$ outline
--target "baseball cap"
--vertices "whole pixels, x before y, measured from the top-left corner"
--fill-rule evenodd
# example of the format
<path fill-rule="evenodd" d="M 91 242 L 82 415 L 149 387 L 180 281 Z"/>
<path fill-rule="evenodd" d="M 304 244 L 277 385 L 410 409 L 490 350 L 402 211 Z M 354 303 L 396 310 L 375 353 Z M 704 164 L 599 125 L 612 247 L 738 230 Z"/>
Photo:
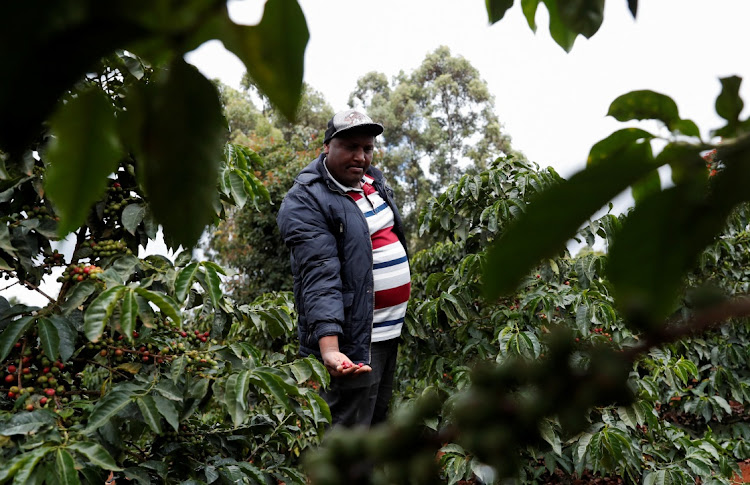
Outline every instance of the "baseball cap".
<path fill-rule="evenodd" d="M 371 118 L 365 114 L 355 109 L 349 109 L 335 114 L 329 121 L 325 134 L 324 144 L 327 144 L 332 138 L 345 131 L 349 130 L 356 129 L 368 132 L 374 136 L 377 136 L 383 133 L 384 128 L 381 124 L 373 122 Z"/>

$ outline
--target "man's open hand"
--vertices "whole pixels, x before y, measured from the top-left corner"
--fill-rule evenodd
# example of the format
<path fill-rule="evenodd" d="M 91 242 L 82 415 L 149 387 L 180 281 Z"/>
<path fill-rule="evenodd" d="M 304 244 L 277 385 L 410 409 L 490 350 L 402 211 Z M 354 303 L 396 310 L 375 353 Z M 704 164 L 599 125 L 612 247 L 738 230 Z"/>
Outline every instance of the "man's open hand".
<path fill-rule="evenodd" d="M 354 363 L 343 353 L 336 351 L 330 351 L 322 354 L 322 359 L 325 366 L 332 376 L 337 377 L 347 375 L 358 375 L 372 370 L 371 366 L 360 363 Z"/>

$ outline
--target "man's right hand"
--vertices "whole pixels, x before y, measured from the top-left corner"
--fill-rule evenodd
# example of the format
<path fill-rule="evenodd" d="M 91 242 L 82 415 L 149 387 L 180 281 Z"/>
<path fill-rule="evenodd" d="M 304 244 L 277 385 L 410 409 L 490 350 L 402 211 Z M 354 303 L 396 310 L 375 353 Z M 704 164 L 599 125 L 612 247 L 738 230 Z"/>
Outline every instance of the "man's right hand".
<path fill-rule="evenodd" d="M 354 363 L 344 354 L 339 351 L 338 346 L 338 336 L 328 336 L 320 339 L 319 342 L 323 363 L 331 375 L 335 377 L 350 375 L 358 375 L 363 373 L 372 371 L 371 366 L 361 363 Z"/>

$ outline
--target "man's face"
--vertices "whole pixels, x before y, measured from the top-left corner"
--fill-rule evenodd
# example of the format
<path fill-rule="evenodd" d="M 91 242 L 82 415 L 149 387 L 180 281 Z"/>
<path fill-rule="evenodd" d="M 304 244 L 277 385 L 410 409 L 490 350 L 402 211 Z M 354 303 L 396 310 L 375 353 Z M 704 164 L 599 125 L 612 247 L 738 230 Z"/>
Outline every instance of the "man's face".
<path fill-rule="evenodd" d="M 324 145 L 324 151 L 327 156 L 326 164 L 329 171 L 334 178 L 343 185 L 349 187 L 360 187 L 360 181 L 372 162 L 374 147 L 374 136 L 368 134 L 355 132 L 351 133 L 343 133 L 330 140 L 328 144 Z"/>

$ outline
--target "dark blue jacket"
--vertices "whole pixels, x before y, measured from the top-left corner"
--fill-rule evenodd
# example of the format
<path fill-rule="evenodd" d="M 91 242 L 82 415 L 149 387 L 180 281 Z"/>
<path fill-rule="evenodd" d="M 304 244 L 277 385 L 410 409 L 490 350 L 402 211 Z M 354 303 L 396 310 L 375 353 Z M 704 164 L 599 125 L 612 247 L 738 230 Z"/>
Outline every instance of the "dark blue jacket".
<path fill-rule="evenodd" d="M 294 293 L 298 319 L 298 332 L 301 356 L 313 354 L 320 358 L 318 340 L 325 336 L 338 335 L 339 349 L 354 362 L 370 363 L 371 336 L 374 305 L 372 255 L 372 245 L 366 220 L 354 200 L 339 189 L 331 179 L 323 164 L 325 155 L 321 154 L 300 173 L 282 203 L 277 218 L 282 237 L 291 251 L 291 265 L 294 278 Z M 378 169 L 371 166 L 367 173 L 376 180 L 373 185 L 394 212 L 394 230 L 406 249 L 407 247 L 400 215 L 393 201 L 393 192 Z"/>

